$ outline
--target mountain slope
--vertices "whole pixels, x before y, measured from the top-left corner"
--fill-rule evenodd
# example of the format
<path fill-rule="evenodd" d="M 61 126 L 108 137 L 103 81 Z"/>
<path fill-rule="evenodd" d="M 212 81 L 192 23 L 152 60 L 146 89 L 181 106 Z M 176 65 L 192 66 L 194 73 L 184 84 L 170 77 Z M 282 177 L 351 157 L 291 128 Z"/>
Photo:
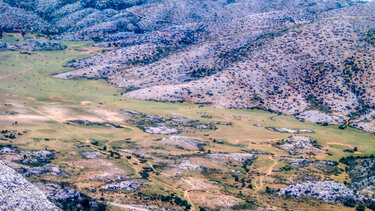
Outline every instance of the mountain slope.
<path fill-rule="evenodd" d="M 292 28 L 281 36 L 262 39 L 249 43 L 239 61 L 231 64 L 221 72 L 199 80 L 176 86 L 158 86 L 136 91 L 126 94 L 126 96 L 147 99 L 202 102 L 211 102 L 221 107 L 232 108 L 246 108 L 261 105 L 279 111 L 290 113 L 300 112 L 307 108 L 307 104 L 312 100 L 317 101 L 329 109 L 347 115 L 356 110 L 361 104 L 370 107 L 374 107 L 373 87 L 374 83 L 372 75 L 373 67 L 374 45 L 367 43 L 366 38 L 374 26 L 373 3 L 359 8 L 343 9 L 336 13 L 324 14 L 330 18 L 323 18 L 316 22 Z M 243 100 L 238 99 L 239 96 L 258 96 L 252 100 L 248 98 Z M 133 74 L 143 69 L 138 67 L 137 71 L 128 71 Z M 171 79 L 177 75 L 169 75 Z M 230 98 L 237 95 L 234 99 Z"/>
<path fill-rule="evenodd" d="M 374 3 L 361 1 L 329 1 L 319 0 L 297 1 L 251 1 L 245 0 L 227 1 L 200 1 L 156 0 L 140 1 L 116 0 L 97 1 L 93 0 L 71 1 L 56 0 L 52 3 L 40 0 L 20 1 L 3 0 L 0 12 L 2 18 L 8 20 L 0 24 L 3 31 L 28 31 L 48 33 L 51 38 L 69 40 L 96 40 L 99 47 L 112 47 L 113 49 L 83 60 L 70 62 L 68 65 L 76 70 L 54 76 L 65 79 L 82 77 L 91 78 L 103 78 L 124 90 L 124 96 L 137 99 L 164 101 L 180 101 L 194 103 L 212 103 L 215 107 L 232 108 L 249 108 L 258 107 L 290 114 L 297 114 L 312 110 L 318 110 L 326 112 L 328 116 L 338 116 L 359 120 L 352 126 L 361 127 L 364 121 L 368 121 L 375 106 L 373 67 L 374 53 Z M 26 21 L 15 24 L 11 21 L 20 17 Z M 29 27 L 30 20 L 36 23 Z M 375 128 L 375 124 L 367 128 Z"/>

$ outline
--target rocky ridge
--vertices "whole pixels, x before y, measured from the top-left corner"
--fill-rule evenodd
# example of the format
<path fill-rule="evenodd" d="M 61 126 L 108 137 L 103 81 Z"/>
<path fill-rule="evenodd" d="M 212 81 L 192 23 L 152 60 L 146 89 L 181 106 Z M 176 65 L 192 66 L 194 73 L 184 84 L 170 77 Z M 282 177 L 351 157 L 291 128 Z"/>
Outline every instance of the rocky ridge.
<path fill-rule="evenodd" d="M 29 182 L 23 177 L 14 170 L 6 165 L 0 160 L 0 209 L 3 210 L 61 210 L 57 207 L 47 199 L 46 195 Z"/>

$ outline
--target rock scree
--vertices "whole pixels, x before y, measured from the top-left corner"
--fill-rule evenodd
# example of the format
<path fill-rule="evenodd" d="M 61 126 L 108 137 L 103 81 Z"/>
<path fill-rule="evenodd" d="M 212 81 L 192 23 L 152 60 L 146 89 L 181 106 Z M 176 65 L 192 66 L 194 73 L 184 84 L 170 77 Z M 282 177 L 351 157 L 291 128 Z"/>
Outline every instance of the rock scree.
<path fill-rule="evenodd" d="M 6 165 L 0 160 L 0 210 L 42 210 L 46 211 L 53 210 L 61 210 L 49 201 L 43 192 L 42 192 L 33 185 L 27 181 L 24 177 L 19 174 L 14 170 Z"/>

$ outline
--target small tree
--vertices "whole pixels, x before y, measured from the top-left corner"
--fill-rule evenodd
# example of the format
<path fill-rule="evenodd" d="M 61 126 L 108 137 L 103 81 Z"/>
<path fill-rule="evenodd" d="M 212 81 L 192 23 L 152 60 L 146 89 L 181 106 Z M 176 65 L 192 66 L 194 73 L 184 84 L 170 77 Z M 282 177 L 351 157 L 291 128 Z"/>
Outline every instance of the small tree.
<path fill-rule="evenodd" d="M 365 211 L 366 209 L 366 207 L 362 204 L 361 204 L 356 207 L 356 211 Z"/>
<path fill-rule="evenodd" d="M 266 186 L 266 193 L 271 194 L 273 193 L 273 191 L 270 187 Z"/>
<path fill-rule="evenodd" d="M 345 205 L 343 206 L 351 207 L 355 207 L 356 205 L 356 201 L 354 199 L 350 198 L 348 199 L 343 203 Z"/>
<path fill-rule="evenodd" d="M 375 202 L 371 202 L 371 203 L 367 205 L 368 208 L 372 210 L 375 210 Z"/>

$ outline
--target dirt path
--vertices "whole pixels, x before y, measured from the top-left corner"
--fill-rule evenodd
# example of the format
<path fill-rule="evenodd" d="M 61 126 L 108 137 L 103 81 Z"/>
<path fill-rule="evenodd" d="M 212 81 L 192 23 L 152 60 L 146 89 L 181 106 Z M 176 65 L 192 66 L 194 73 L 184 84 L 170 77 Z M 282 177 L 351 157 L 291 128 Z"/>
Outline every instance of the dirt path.
<path fill-rule="evenodd" d="M 137 176 L 141 176 L 140 175 L 139 173 L 142 171 L 142 165 L 134 165 L 133 163 L 135 162 L 139 164 L 140 164 L 140 160 L 137 158 L 132 154 L 121 151 L 116 150 L 112 149 L 112 150 L 117 152 L 121 155 L 122 159 L 126 159 L 130 166 L 134 171 L 134 172 Z M 159 180 L 158 178 L 151 174 L 150 175 L 150 179 L 151 179 L 156 183 L 158 183 L 164 187 L 166 187 L 173 191 L 177 189 L 173 186 L 164 182 Z M 107 150 L 110 150 L 111 148 L 110 144 L 114 141 L 113 140 L 108 142 L 104 145 L 107 147 Z M 156 170 L 151 163 L 148 162 L 144 164 L 146 165 L 145 166 L 149 165 L 147 166 L 151 167 L 156 173 Z M 95 150 L 103 153 L 104 152 L 102 151 L 97 149 L 91 145 L 90 146 L 91 148 Z M 127 157 L 125 156 L 129 156 L 133 157 L 129 160 L 125 158 Z M 104 153 L 108 154 L 109 153 L 105 152 Z"/>
<path fill-rule="evenodd" d="M 261 175 L 259 179 L 259 185 L 257 184 L 255 189 L 256 193 L 256 195 L 255 196 L 258 201 L 264 201 L 264 199 L 262 195 L 261 196 L 261 192 L 264 186 L 264 178 L 271 175 L 274 167 L 278 164 L 278 160 L 276 159 L 272 156 L 271 156 L 268 158 L 274 161 L 274 162 L 268 169 L 265 175 Z M 272 205 L 270 205 L 267 203 L 264 204 L 270 206 L 273 211 Z"/>
<path fill-rule="evenodd" d="M 190 200 L 189 194 L 189 190 L 185 190 L 187 191 L 184 191 L 184 198 L 188 201 L 189 205 L 190 203 L 192 207 L 191 206 L 192 210 L 196 210 L 194 203 Z"/>
<path fill-rule="evenodd" d="M 335 145 L 349 147 L 349 148 L 353 148 L 353 146 L 349 144 L 347 144 L 336 142 L 327 142 L 327 145 Z"/>
<path fill-rule="evenodd" d="M 189 190 L 185 190 L 184 193 L 184 197 L 189 203 L 190 205 L 191 203 L 192 209 L 192 210 L 196 210 L 194 203 L 192 202 L 189 196 L 189 191 L 192 189 L 187 189 Z M 183 181 L 187 183 L 192 186 L 193 190 L 195 188 L 194 184 L 191 183 L 191 181 L 184 179 Z"/>
<path fill-rule="evenodd" d="M 141 166 L 133 164 L 134 163 L 138 163 L 138 164 L 140 163 L 139 159 L 138 159 L 132 154 L 116 150 L 113 150 L 119 153 L 122 157 L 122 159 L 125 159 L 127 160 L 127 162 L 134 171 L 135 175 L 139 176 L 139 172 L 141 171 Z M 125 158 L 127 157 L 126 156 L 131 156 L 131 159 L 129 160 Z M 107 146 L 107 150 L 109 150 L 110 149 L 108 145 L 105 146 Z"/>
<path fill-rule="evenodd" d="M 31 107 L 26 107 L 29 109 L 37 113 L 50 119 L 57 122 L 62 124 L 65 125 L 64 122 L 63 122 L 52 116 L 44 113 Z"/>
<path fill-rule="evenodd" d="M 10 75 L 11 74 L 7 75 L 0 75 L 0 79 L 5 79 L 9 77 Z"/>
<path fill-rule="evenodd" d="M 259 181 L 259 186 L 256 187 L 256 191 L 258 192 L 262 190 L 264 186 L 264 181 L 263 183 L 264 178 L 271 175 L 274 167 L 278 164 L 278 161 L 272 156 L 268 157 L 275 162 L 270 166 L 265 175 L 260 176 Z"/>

